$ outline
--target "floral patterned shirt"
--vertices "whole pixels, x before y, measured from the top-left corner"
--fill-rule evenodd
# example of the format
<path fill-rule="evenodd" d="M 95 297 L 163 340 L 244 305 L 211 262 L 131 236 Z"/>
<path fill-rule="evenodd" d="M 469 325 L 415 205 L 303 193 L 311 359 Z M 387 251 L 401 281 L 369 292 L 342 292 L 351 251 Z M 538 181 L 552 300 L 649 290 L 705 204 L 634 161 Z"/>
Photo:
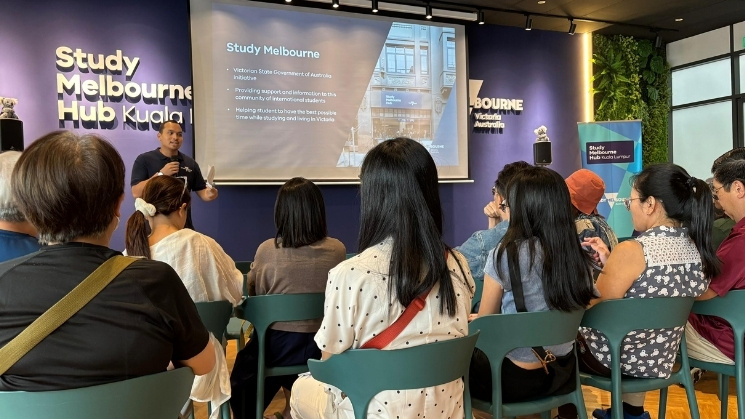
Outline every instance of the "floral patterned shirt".
<path fill-rule="evenodd" d="M 709 282 L 701 270 L 701 257 L 686 228 L 677 228 L 661 226 L 650 229 L 635 238 L 642 246 L 647 267 L 622 298 L 689 297 L 696 297 L 706 292 Z M 621 370 L 624 375 L 651 378 L 667 378 L 671 373 L 684 327 L 639 330 L 630 332 L 623 340 L 621 354 Z M 603 365 L 610 368 L 611 359 L 607 339 L 602 333 L 590 328 L 581 328 L 581 332 L 591 352 Z"/>

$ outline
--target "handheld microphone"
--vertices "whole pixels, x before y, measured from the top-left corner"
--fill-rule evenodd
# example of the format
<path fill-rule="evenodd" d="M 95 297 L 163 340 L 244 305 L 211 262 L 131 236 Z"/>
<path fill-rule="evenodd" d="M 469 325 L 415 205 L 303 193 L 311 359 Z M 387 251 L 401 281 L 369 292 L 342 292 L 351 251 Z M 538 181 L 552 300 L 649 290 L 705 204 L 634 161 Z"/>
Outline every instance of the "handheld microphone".
<path fill-rule="evenodd" d="M 171 156 L 170 158 L 171 162 L 177 162 L 179 161 L 178 156 Z"/>

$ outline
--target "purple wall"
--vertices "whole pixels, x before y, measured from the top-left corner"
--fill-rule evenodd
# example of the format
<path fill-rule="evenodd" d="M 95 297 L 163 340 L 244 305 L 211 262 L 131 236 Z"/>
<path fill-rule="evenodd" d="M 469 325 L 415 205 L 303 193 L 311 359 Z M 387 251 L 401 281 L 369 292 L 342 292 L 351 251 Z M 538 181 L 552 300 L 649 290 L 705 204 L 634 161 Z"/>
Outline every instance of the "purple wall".
<path fill-rule="evenodd" d="M 462 243 L 475 230 L 485 228 L 487 222 L 482 209 L 491 198 L 491 188 L 499 170 L 506 164 L 518 160 L 533 163 L 534 128 L 546 125 L 552 144 L 553 163 L 550 167 L 566 177 L 581 166 L 576 122 L 582 119 L 581 37 L 564 33 L 485 25 L 470 25 L 468 29 L 469 79 L 484 81 L 477 97 L 486 98 L 524 99 L 524 110 L 519 114 L 503 114 L 504 128 L 501 133 L 471 132 L 469 155 L 470 172 L 473 184 L 452 186 L 452 210 L 447 212 L 450 243 Z"/>
<path fill-rule="evenodd" d="M 89 131 L 88 127 L 58 120 L 57 99 L 71 102 L 73 96 L 57 93 L 56 78 L 58 73 L 94 79 L 98 75 L 78 71 L 64 72 L 55 67 L 55 49 L 63 45 L 94 53 L 113 54 L 118 48 L 124 55 L 141 57 L 141 62 L 131 82 L 191 85 L 188 7 L 186 0 L 163 0 L 156 2 L 141 0 L 113 3 L 90 0 L 38 0 L 31 2 L 10 2 L 0 15 L 0 38 L 5 40 L 0 51 L 0 95 L 19 98 L 17 112 L 24 122 L 27 143 L 49 131 L 61 128 Z M 490 189 L 498 171 L 507 162 L 522 159 L 532 163 L 533 129 L 543 124 L 548 127 L 554 150 L 554 169 L 565 175 L 580 167 L 576 122 L 581 118 L 580 39 L 562 33 L 535 31 L 527 32 L 520 29 L 475 25 L 468 28 L 470 78 L 484 80 L 479 96 L 525 99 L 525 110 L 519 115 L 504 115 L 506 126 L 502 133 L 472 133 L 470 155 L 472 184 L 445 184 L 440 187 L 445 220 L 445 241 L 452 245 L 460 244 L 475 230 L 485 226 L 482 208 L 490 198 Z M 259 243 L 274 235 L 273 206 L 278 186 L 246 187 L 223 187 L 217 201 L 204 203 L 194 196 L 194 222 L 198 230 L 214 237 L 235 260 L 251 260 Z M 112 129 L 91 129 L 109 139 L 119 150 L 129 170 L 137 154 L 157 147 L 156 131 L 149 125 L 131 128 L 122 123 L 121 106 L 136 106 L 141 112 L 164 109 L 181 110 L 188 119 L 189 102 L 165 100 L 154 103 L 104 100 L 104 104 L 115 109 L 120 118 Z M 359 188 L 352 186 L 323 186 L 330 235 L 343 241 L 349 252 L 355 252 L 359 225 Z M 122 248 L 124 219 L 133 211 L 128 172 L 122 224 L 112 242 L 112 248 Z M 187 123 L 183 151 L 191 155 L 192 128 Z M 124 75 L 113 75 L 116 79 L 126 83 Z"/>

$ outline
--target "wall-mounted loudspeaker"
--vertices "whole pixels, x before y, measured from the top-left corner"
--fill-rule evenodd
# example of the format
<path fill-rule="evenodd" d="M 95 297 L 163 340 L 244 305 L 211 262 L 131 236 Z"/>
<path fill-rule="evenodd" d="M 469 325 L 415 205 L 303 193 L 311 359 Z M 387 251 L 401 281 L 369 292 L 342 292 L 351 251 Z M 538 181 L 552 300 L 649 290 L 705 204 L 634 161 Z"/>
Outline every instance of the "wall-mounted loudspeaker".
<path fill-rule="evenodd" d="M 0 151 L 11 151 L 9 150 L 21 151 L 24 149 L 23 128 L 23 124 L 21 120 L 15 119 L 0 119 Z"/>
<path fill-rule="evenodd" d="M 533 147 L 534 155 L 534 164 L 541 166 L 550 165 L 552 162 L 552 155 L 551 142 L 549 141 L 535 142 Z"/>

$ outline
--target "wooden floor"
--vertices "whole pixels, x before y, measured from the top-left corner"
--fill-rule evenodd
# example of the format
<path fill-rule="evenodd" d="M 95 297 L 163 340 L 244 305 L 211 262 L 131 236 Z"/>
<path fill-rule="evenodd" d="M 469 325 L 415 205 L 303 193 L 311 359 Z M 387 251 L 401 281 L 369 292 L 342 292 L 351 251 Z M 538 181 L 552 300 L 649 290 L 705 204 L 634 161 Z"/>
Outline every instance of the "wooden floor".
<path fill-rule="evenodd" d="M 696 393 L 701 419 L 718 419 L 720 415 L 720 403 L 716 394 L 717 390 L 717 379 L 715 374 L 707 373 L 696 385 Z M 668 393 L 668 398 L 666 418 L 673 419 L 690 419 L 690 415 L 687 401 L 684 390 L 676 386 L 671 386 Z M 599 407 L 606 408 L 610 406 L 610 393 L 588 387 L 584 387 L 583 392 L 589 418 L 593 410 Z M 659 401 L 659 392 L 649 392 L 646 399 L 645 409 L 649 411 L 652 418 L 657 418 L 657 412 Z M 738 419 L 737 412 L 734 378 L 732 379 L 729 387 L 730 391 L 728 413 L 728 419 Z M 267 414 L 284 410 L 284 397 L 280 391 L 266 410 Z M 195 419 L 207 419 L 208 415 L 205 403 L 195 403 Z M 236 349 L 235 341 L 231 341 L 227 349 L 227 358 L 229 367 L 231 370 L 235 359 Z M 474 418 L 479 419 L 490 419 L 492 415 L 479 411 L 474 411 Z M 538 419 L 539 415 L 525 417 Z"/>

